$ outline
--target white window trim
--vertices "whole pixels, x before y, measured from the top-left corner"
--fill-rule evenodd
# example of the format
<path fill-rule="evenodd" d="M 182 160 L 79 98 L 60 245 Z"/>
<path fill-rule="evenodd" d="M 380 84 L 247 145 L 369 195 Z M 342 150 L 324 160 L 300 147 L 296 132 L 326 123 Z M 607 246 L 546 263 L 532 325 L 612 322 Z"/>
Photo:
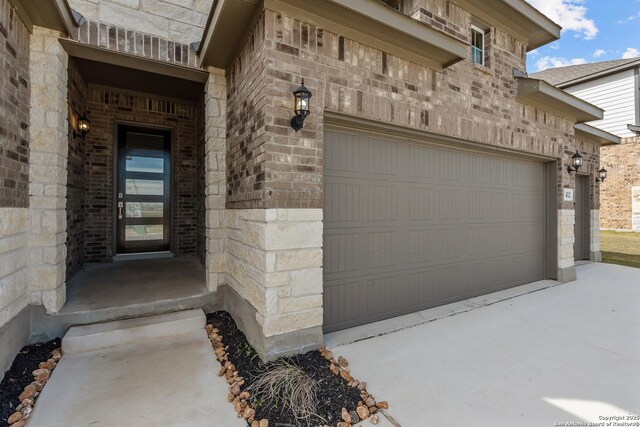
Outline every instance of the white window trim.
<path fill-rule="evenodd" d="M 486 48 L 486 31 L 477 26 L 473 25 L 471 25 L 471 29 L 476 31 L 482 35 L 482 46 L 483 46 L 482 50 L 481 61 L 479 65 L 485 66 Z M 473 49 L 478 49 L 472 45 L 472 63 L 474 63 L 473 60 Z M 473 32 L 472 35 L 473 37 Z"/>

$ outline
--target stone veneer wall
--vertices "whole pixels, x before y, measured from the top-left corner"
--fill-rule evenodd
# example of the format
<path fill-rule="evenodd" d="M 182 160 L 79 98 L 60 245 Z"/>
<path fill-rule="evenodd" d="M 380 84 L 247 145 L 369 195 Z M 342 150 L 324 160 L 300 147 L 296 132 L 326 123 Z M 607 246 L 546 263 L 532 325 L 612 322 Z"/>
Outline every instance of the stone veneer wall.
<path fill-rule="evenodd" d="M 228 149 L 226 137 L 227 98 L 225 73 L 222 69 L 209 68 L 209 77 L 205 87 L 204 102 L 204 141 L 205 195 L 206 217 L 206 256 L 205 265 L 207 277 L 207 288 L 214 292 L 220 284 L 225 283 L 225 247 L 226 231 L 224 227 L 226 162 Z"/>
<path fill-rule="evenodd" d="M 29 303 L 28 284 L 28 255 L 27 251 L 28 209 L 29 152 L 30 94 L 29 74 L 30 38 L 28 30 L 20 20 L 15 10 L 7 0 L 0 0 L 0 61 L 3 65 L 0 75 L 0 149 L 0 236 L 0 328 L 20 312 Z"/>
<path fill-rule="evenodd" d="M 84 249 L 85 245 L 84 236 L 86 216 L 85 209 L 85 162 L 86 148 L 85 139 L 73 136 L 73 130 L 77 125 L 76 121 L 86 110 L 86 102 L 87 86 L 74 60 L 70 59 L 68 67 L 68 105 L 70 117 L 68 121 L 68 150 L 67 173 L 67 200 L 66 204 L 67 220 L 67 227 L 66 246 L 67 250 L 66 263 L 66 277 L 68 278 L 78 270 L 84 261 Z"/>
<path fill-rule="evenodd" d="M 322 342 L 322 323 L 323 319 L 322 298 L 322 209 L 230 209 L 225 211 L 224 224 L 228 234 L 225 244 L 226 262 L 226 283 L 256 310 L 255 318 L 263 335 L 265 343 L 254 342 L 259 339 L 249 334 L 249 339 L 263 358 L 269 359 L 279 354 L 315 347 Z M 274 348 L 269 342 L 271 338 L 292 333 L 298 334 L 299 338 Z"/>
<path fill-rule="evenodd" d="M 28 210 L 23 208 L 0 208 L 0 327 L 15 317 L 29 302 L 28 254 L 27 250 L 28 238 Z"/>
<path fill-rule="evenodd" d="M 213 0 L 69 0 L 70 6 L 88 19 L 106 24 L 111 24 L 132 29 L 181 43 L 188 44 L 200 41 Z"/>
<path fill-rule="evenodd" d="M 191 102 L 157 98 L 151 95 L 130 93 L 112 89 L 89 86 L 87 105 L 92 128 L 86 138 L 85 201 L 85 262 L 110 262 L 115 252 L 113 237 L 113 177 L 114 131 L 116 122 L 121 121 L 147 126 L 169 127 L 172 131 L 172 242 L 172 250 L 175 255 L 194 255 L 196 251 L 196 186 L 196 156 L 197 148 L 196 131 L 197 105 Z"/>
<path fill-rule="evenodd" d="M 640 231 L 640 137 L 624 139 L 621 145 L 608 146 L 601 148 L 602 164 L 608 171 L 608 179 L 600 185 L 601 189 L 601 225 L 603 229 L 623 230 L 628 231 Z M 634 211 L 634 201 L 636 209 Z"/>
<path fill-rule="evenodd" d="M 44 305 L 48 312 L 57 312 L 65 302 L 66 296 L 65 278 L 66 240 L 66 196 L 68 141 L 67 69 L 68 55 L 57 40 L 63 35 L 59 32 L 38 27 L 34 27 L 30 42 L 31 108 L 29 191 L 29 250 L 31 303 Z"/>

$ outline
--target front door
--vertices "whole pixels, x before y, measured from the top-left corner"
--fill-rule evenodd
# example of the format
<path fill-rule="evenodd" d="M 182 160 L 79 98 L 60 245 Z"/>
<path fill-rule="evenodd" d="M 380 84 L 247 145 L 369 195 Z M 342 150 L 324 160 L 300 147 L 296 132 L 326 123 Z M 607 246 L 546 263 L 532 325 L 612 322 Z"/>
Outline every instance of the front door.
<path fill-rule="evenodd" d="M 170 248 L 170 218 L 171 214 L 170 203 L 170 132 L 165 130 L 157 130 L 132 126 L 119 125 L 118 130 L 118 148 L 116 201 L 117 235 L 117 253 L 132 253 L 166 251 Z"/>
<path fill-rule="evenodd" d="M 575 236 L 574 247 L 574 260 L 590 260 L 590 180 L 588 175 L 576 175 L 575 205 L 575 225 L 574 232 Z"/>

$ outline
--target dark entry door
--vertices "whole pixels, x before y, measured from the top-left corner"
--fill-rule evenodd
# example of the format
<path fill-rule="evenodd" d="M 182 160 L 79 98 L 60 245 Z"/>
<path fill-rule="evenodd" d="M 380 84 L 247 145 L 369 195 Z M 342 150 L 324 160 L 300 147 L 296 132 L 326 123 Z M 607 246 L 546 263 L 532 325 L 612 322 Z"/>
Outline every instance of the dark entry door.
<path fill-rule="evenodd" d="M 153 252 L 169 250 L 170 240 L 170 169 L 170 132 L 165 130 L 156 130 L 131 126 L 120 125 L 118 129 L 117 193 L 116 202 L 117 234 L 117 253 Z"/>
<path fill-rule="evenodd" d="M 576 175 L 575 205 L 575 224 L 574 233 L 575 237 L 574 246 L 574 260 L 590 260 L 590 181 L 589 176 L 583 175 Z"/>

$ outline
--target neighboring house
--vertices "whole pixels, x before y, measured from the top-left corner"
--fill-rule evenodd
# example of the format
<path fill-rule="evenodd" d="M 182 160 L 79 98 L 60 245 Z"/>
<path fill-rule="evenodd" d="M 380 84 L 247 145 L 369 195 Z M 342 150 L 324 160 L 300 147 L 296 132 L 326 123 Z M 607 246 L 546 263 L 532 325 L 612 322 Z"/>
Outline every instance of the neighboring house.
<path fill-rule="evenodd" d="M 327 333 L 543 279 L 575 280 L 575 260 L 599 260 L 599 146 L 617 142 L 615 137 L 580 123 L 601 119 L 604 111 L 546 83 L 523 76 L 527 52 L 559 38 L 561 28 L 524 1 L 412 0 L 385 3 L 377 0 L 124 0 L 0 0 L 0 54 L 3 59 L 1 118 L 2 148 L 0 255 L 0 363 L 27 339 L 50 336 L 71 325 L 122 316 L 123 311 L 71 309 L 81 290 L 68 288 L 90 263 L 104 263 L 103 275 L 118 274 L 111 262 L 145 256 L 173 256 L 165 265 L 191 255 L 202 262 L 209 309 L 224 308 L 230 312 L 264 359 L 319 346 Z M 301 131 L 292 130 L 293 92 L 303 81 L 313 94 L 308 103 L 310 112 Z M 144 312 L 138 299 L 132 309 L 139 314 L 194 306 L 194 298 L 173 305 L 165 299 Z M 120 305 L 151 270 L 118 285 Z M 568 169 L 578 151 L 585 162 L 577 172 Z M 88 113 L 90 133 L 80 138 L 82 116 Z M 100 291 L 90 304 L 103 303 L 109 292 Z M 157 274 L 153 289 L 168 279 Z"/>
<path fill-rule="evenodd" d="M 640 66 L 640 57 L 551 69 L 533 75 L 601 108 L 605 111 L 604 118 L 589 124 L 622 138 L 622 144 L 617 146 L 604 147 L 601 152 L 603 166 L 609 171 L 608 179 L 601 187 L 601 228 L 607 229 L 640 231 Z"/>

